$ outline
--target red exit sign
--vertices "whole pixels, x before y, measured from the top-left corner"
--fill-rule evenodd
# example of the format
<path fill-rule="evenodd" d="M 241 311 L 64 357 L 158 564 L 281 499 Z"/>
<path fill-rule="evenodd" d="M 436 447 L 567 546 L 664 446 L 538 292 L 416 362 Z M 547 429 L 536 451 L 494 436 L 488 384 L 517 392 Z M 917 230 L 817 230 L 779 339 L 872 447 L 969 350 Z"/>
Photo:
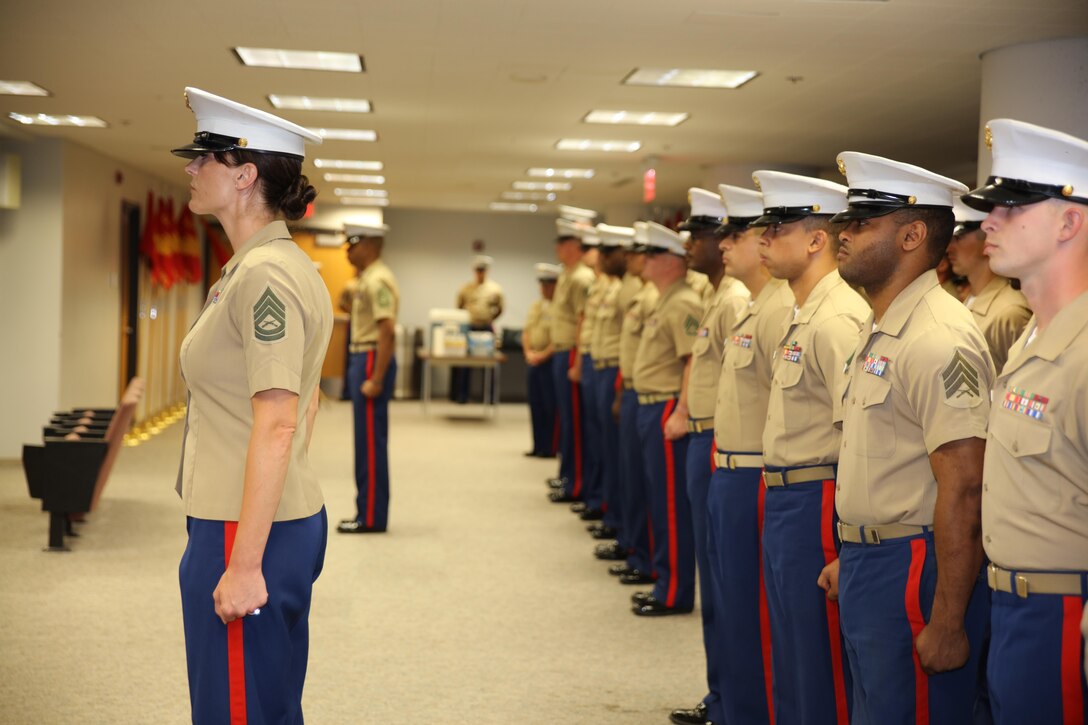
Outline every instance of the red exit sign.
<path fill-rule="evenodd" d="M 654 201 L 656 197 L 656 170 L 652 168 L 645 170 L 643 177 L 643 203 L 650 203 Z"/>

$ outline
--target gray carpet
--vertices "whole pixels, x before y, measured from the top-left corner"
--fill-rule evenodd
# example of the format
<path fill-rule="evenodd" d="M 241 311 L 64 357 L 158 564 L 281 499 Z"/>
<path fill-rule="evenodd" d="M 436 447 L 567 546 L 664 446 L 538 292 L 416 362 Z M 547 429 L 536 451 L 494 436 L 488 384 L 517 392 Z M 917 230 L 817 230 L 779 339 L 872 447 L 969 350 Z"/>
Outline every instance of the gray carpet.
<path fill-rule="evenodd" d="M 706 690 L 698 614 L 646 621 L 628 613 L 631 588 L 620 586 L 591 555 L 593 542 L 567 507 L 546 502 L 543 479 L 555 472 L 555 462 L 522 457 L 529 440 L 527 410 L 507 404 L 493 421 L 471 417 L 480 409 L 439 404 L 424 418 L 417 402 L 392 405 L 393 499 L 389 534 L 381 536 L 330 536 L 324 573 L 316 584 L 311 619 L 311 656 L 303 707 L 308 723 L 666 723 L 669 708 L 694 704 Z M 48 518 L 28 496 L 20 464 L 0 463 L 0 723 L 188 723 L 188 698 L 176 568 L 185 543 L 184 519 L 173 489 L 180 442 L 180 424 L 140 447 L 123 450 L 101 506 L 66 554 L 43 553 Z M 331 523 L 353 514 L 351 404 L 328 401 L 319 416 L 310 454 L 321 478 Z"/>

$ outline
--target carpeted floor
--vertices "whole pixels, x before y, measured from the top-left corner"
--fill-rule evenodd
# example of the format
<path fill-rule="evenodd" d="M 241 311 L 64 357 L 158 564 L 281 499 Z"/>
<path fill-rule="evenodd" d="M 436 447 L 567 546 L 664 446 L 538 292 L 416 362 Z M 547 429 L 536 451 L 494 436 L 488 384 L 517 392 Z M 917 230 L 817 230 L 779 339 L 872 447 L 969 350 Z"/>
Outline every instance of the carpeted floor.
<path fill-rule="evenodd" d="M 480 408 L 436 404 L 425 418 L 416 402 L 393 404 L 391 439 L 393 486 L 390 532 L 383 536 L 330 536 L 324 573 L 316 584 L 311 619 L 311 655 L 303 707 L 309 724 L 372 723 L 666 723 L 669 708 L 694 705 L 706 690 L 699 615 L 645 620 L 628 613 L 631 588 L 620 586 L 592 556 L 593 542 L 568 507 L 547 502 L 543 479 L 555 472 L 555 462 L 522 457 L 529 442 L 527 409 L 507 404 L 493 421 L 473 417 Z M 178 424 L 143 446 L 123 450 L 99 511 L 81 528 L 69 554 L 44 553 L 48 518 L 29 497 L 19 463 L 0 463 L 0 723 L 188 723 L 188 698 L 176 568 L 185 543 L 184 518 L 173 490 L 182 427 Z M 330 523 L 353 514 L 351 404 L 327 401 L 319 416 L 311 451 L 325 493 Z"/>

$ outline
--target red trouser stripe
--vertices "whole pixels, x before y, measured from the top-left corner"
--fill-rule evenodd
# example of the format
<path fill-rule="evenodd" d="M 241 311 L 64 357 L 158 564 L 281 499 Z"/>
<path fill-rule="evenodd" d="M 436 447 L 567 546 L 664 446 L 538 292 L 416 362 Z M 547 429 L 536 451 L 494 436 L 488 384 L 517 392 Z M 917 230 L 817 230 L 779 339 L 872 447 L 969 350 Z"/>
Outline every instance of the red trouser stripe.
<path fill-rule="evenodd" d="M 762 561 L 762 540 L 763 532 L 766 488 L 761 475 L 759 486 L 757 510 L 758 560 L 757 564 L 759 575 L 759 613 L 763 669 L 768 712 L 770 725 L 774 725 L 773 688 L 773 679 L 770 619 Z"/>
<path fill-rule="evenodd" d="M 844 672 L 844 660 L 841 641 L 839 611 L 837 602 L 825 599 L 824 603 L 826 608 L 832 671 L 834 684 L 837 721 L 843 725 L 849 722 Z M 835 545 L 835 481 L 830 479 L 823 481 L 821 508 L 821 534 L 825 565 L 829 565 L 839 557 Z"/>
<path fill-rule="evenodd" d="M 621 372 L 617 372 L 614 385 L 614 390 L 617 395 L 622 394 L 623 386 L 623 377 Z"/>
<path fill-rule="evenodd" d="M 922 612 L 919 598 L 920 582 L 926 555 L 926 543 L 924 539 L 911 540 L 911 558 L 905 595 L 905 609 L 912 633 L 912 638 L 916 639 L 926 624 Z M 912 652 L 915 672 L 915 724 L 920 725 L 929 725 L 928 695 L 928 678 L 922 668 L 916 648 L 912 648 Z"/>
<path fill-rule="evenodd" d="M 716 454 L 717 448 L 716 443 L 716 439 L 712 437 L 712 444 L 710 448 L 709 454 L 710 464 L 710 471 L 712 475 L 716 470 Z"/>
<path fill-rule="evenodd" d="M 673 442 L 664 437 L 664 428 L 666 422 L 676 406 L 676 399 L 666 402 L 661 421 L 663 435 L 666 481 L 667 522 L 668 530 L 668 557 L 670 574 L 665 604 L 669 607 L 675 606 L 678 577 L 677 571 L 678 563 L 678 539 L 676 509 L 676 491 L 675 466 Z"/>
<path fill-rule="evenodd" d="M 575 497 L 580 496 L 583 482 L 581 414 L 579 383 L 570 382 L 571 392 L 574 458 L 574 471 L 575 479 L 572 492 Z M 576 348 L 571 348 L 569 355 L 568 370 L 576 364 L 580 364 Z"/>
<path fill-rule="evenodd" d="M 366 526 L 371 528 L 374 524 L 374 513 L 376 490 L 376 454 L 374 398 L 366 397 L 368 476 Z M 377 352 L 372 352 L 367 356 L 366 376 L 367 380 L 371 379 Z"/>
<path fill-rule="evenodd" d="M 245 725 L 247 721 L 246 710 L 246 689 L 243 632 L 243 619 L 239 618 L 227 623 L 227 644 L 230 725 Z M 224 568 L 229 564 L 238 524 L 228 520 L 224 525 Z"/>
<path fill-rule="evenodd" d="M 1078 596 L 1065 596 L 1063 600 L 1064 610 L 1061 655 L 1061 675 L 1064 725 L 1084 725 L 1084 704 L 1082 686 L 1081 654 L 1083 650 L 1083 644 L 1080 625 L 1084 601 Z"/>

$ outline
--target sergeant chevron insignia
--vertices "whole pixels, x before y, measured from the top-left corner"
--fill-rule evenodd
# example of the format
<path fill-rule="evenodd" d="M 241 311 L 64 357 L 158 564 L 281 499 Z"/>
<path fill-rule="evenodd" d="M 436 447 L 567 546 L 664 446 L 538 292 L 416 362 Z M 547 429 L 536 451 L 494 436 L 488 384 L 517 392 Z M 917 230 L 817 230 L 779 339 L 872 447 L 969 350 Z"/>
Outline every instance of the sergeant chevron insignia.
<path fill-rule="evenodd" d="M 957 350 L 949 363 L 941 373 L 945 390 L 946 401 L 954 405 L 966 396 L 968 405 L 972 405 L 980 399 L 979 373 L 973 364 L 963 355 L 961 351 Z"/>
<path fill-rule="evenodd" d="M 699 322 L 693 315 L 688 314 L 685 318 L 684 323 L 684 328 L 687 335 L 692 336 L 698 332 Z"/>
<path fill-rule="evenodd" d="M 286 335 L 287 328 L 286 307 L 269 286 L 261 296 L 253 308 L 254 316 L 254 333 L 255 339 L 261 342 L 273 342 L 283 339 Z"/>

